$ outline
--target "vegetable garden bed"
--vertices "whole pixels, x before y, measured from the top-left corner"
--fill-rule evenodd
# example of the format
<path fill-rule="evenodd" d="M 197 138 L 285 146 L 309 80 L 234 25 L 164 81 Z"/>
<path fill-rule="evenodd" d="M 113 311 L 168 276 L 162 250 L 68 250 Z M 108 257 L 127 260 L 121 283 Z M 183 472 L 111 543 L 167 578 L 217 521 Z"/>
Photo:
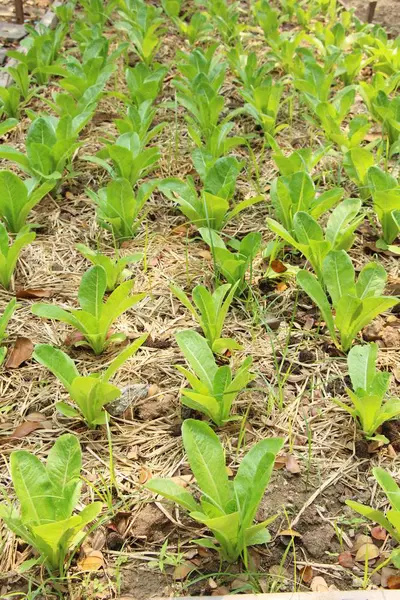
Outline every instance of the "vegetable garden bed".
<path fill-rule="evenodd" d="M 400 319 L 399 315 L 400 141 L 398 40 L 389 40 L 381 27 L 361 24 L 332 0 L 226 3 L 222 0 L 198 3 L 163 0 L 161 7 L 141 0 L 71 0 L 57 8 L 58 25 L 33 37 L 10 71 L 14 84 L 0 94 L 0 218 L 0 316 L 8 336 L 2 343 L 0 414 L 3 502 L 0 506 L 0 598 L 138 598 L 292 592 L 335 594 L 335 590 L 368 590 L 369 597 L 391 598 L 400 585 L 398 499 L 400 431 L 399 382 Z"/>

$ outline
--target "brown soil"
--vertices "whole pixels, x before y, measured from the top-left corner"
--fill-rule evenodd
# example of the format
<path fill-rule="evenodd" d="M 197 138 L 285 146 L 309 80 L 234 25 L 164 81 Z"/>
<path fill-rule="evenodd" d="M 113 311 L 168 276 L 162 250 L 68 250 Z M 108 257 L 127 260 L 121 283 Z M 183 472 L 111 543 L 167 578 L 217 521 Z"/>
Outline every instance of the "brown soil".
<path fill-rule="evenodd" d="M 386 28 L 388 32 L 393 36 L 400 35 L 400 5 L 399 0 L 378 0 L 374 17 L 372 22 L 381 25 Z M 363 21 L 367 20 L 369 0 L 343 0 L 343 4 L 345 4 L 347 8 L 354 8 L 356 16 Z"/>

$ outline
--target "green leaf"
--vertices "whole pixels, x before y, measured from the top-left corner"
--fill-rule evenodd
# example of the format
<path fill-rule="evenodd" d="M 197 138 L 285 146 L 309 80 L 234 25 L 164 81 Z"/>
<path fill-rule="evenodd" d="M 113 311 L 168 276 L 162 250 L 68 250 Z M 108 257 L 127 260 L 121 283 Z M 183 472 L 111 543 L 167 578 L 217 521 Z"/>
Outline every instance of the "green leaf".
<path fill-rule="evenodd" d="M 356 289 L 357 297 L 361 299 L 379 296 L 383 293 L 387 278 L 386 270 L 380 265 L 371 261 L 363 267 L 359 274 L 356 285 Z"/>
<path fill-rule="evenodd" d="M 80 305 L 83 310 L 93 315 L 97 319 L 99 319 L 101 315 L 103 306 L 103 299 L 106 289 L 107 284 L 106 273 L 103 267 L 96 265 L 88 270 L 82 277 L 78 294 L 78 300 Z"/>
<path fill-rule="evenodd" d="M 337 343 L 336 333 L 330 305 L 327 297 L 319 282 L 317 280 L 311 273 L 302 270 L 297 273 L 296 280 L 300 286 L 309 296 L 312 300 L 319 308 L 334 342 Z"/>
<path fill-rule="evenodd" d="M 218 438 L 212 430 L 206 423 L 187 418 L 182 425 L 182 439 L 191 469 L 202 492 L 208 500 L 224 511 L 231 499 L 231 494 L 225 464 L 225 460 L 223 450 Z"/>
<path fill-rule="evenodd" d="M 55 496 L 59 496 L 59 500 L 56 504 L 56 520 L 66 519 L 72 512 L 78 500 L 80 489 L 79 480 L 82 463 L 81 458 L 81 450 L 79 442 L 76 436 L 71 434 L 64 434 L 56 440 L 49 452 L 46 465 L 48 476 L 52 484 Z"/>
<path fill-rule="evenodd" d="M 144 334 L 123 350 L 111 363 L 105 372 L 102 376 L 102 381 L 107 382 L 126 361 L 133 356 L 146 340 L 149 334 Z"/>
<path fill-rule="evenodd" d="M 393 509 L 400 512 L 400 489 L 393 477 L 387 472 L 383 469 L 379 467 L 375 467 L 372 472 L 378 483 L 382 489 L 385 493 Z M 400 528 L 398 528 L 399 532 L 400 535 Z"/>
<path fill-rule="evenodd" d="M 62 351 L 48 344 L 36 344 L 33 354 L 33 358 L 41 364 L 48 368 L 61 382 L 69 392 L 73 380 L 80 375 L 79 374 L 74 362 L 69 356 Z"/>
<path fill-rule="evenodd" d="M 368 391 L 371 387 L 376 374 L 376 363 L 378 351 L 377 344 L 372 343 L 362 346 L 358 345 L 353 347 L 349 352 L 347 360 L 349 374 L 353 388 L 356 392 L 359 389 Z"/>
<path fill-rule="evenodd" d="M 211 349 L 204 338 L 195 331 L 188 330 L 176 333 L 176 340 L 185 358 L 195 373 L 204 384 L 206 384 L 210 392 L 213 388 L 213 382 L 217 368 Z"/>
<path fill-rule="evenodd" d="M 330 251 L 323 261 L 323 272 L 324 282 L 332 299 L 333 305 L 336 306 L 344 294 L 351 296 L 356 295 L 354 267 L 350 258 L 344 250 L 338 251 Z"/>
<path fill-rule="evenodd" d="M 150 490 L 157 494 L 159 494 L 166 498 L 175 502 L 190 511 L 197 511 L 200 507 L 189 492 L 185 491 L 185 489 L 174 481 L 170 479 L 152 478 L 145 484 L 145 488 Z"/>
<path fill-rule="evenodd" d="M 80 415 L 79 411 L 72 407 L 71 405 L 64 402 L 58 402 L 55 404 L 55 408 L 62 414 L 67 417 L 75 418 L 80 417 Z"/>

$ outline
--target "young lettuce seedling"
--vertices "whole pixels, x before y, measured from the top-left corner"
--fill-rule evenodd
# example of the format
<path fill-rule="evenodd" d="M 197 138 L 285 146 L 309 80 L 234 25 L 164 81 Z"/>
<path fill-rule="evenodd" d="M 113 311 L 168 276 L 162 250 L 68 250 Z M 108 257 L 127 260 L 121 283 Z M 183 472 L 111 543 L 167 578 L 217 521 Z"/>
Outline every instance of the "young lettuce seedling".
<path fill-rule="evenodd" d="M 62 351 L 47 344 L 39 344 L 35 346 L 33 357 L 36 361 L 48 368 L 61 382 L 65 387 L 79 410 L 64 402 L 57 402 L 56 407 L 63 415 L 74 418 L 82 416 L 90 428 L 107 423 L 107 414 L 103 407 L 116 399 L 121 395 L 120 389 L 108 382 L 115 373 L 128 359 L 134 355 L 147 338 L 147 334 L 142 336 L 122 351 L 110 364 L 106 371 L 102 374 L 97 373 L 89 376 L 80 376 L 73 360 Z"/>
<path fill-rule="evenodd" d="M 247 548 L 252 545 L 269 543 L 270 535 L 266 527 L 275 519 L 276 515 L 262 522 L 254 524 L 255 515 L 269 482 L 276 456 L 283 446 L 283 439 L 279 438 L 264 439 L 254 445 L 242 460 L 233 481 L 228 479 L 223 448 L 217 436 L 205 422 L 189 419 L 183 422 L 182 431 L 183 443 L 190 466 L 201 494 L 199 502 L 188 492 L 171 479 L 153 478 L 146 483 L 145 487 L 186 509 L 194 520 L 204 524 L 212 533 L 216 541 L 206 538 L 192 540 L 199 545 L 216 550 L 220 553 L 223 560 L 234 562 L 241 556 L 247 565 Z"/>
<path fill-rule="evenodd" d="M 323 214 L 335 206 L 341 199 L 344 193 L 343 189 L 338 187 L 328 190 L 317 196 L 315 186 L 311 176 L 303 170 L 288 176 L 279 177 L 273 180 L 270 192 L 272 204 L 275 212 L 276 220 L 291 234 L 293 234 L 293 218 L 296 213 L 301 211 L 306 213 L 317 219 Z"/>
<path fill-rule="evenodd" d="M 131 272 L 126 267 L 130 264 L 137 263 L 143 259 L 143 253 L 138 253 L 124 257 L 119 257 L 118 252 L 116 252 L 113 258 L 94 251 L 83 244 L 77 244 L 76 248 L 84 257 L 95 265 L 100 265 L 105 270 L 107 279 L 107 285 L 106 292 L 112 292 L 124 280 L 128 278 Z"/>
<path fill-rule="evenodd" d="M 12 298 L 7 305 L 3 313 L 0 318 L 0 343 L 2 343 L 6 336 L 5 332 L 8 324 L 17 306 L 16 298 Z M 4 360 L 7 353 L 7 348 L 1 346 L 0 351 L 0 366 Z"/>
<path fill-rule="evenodd" d="M 231 368 L 227 365 L 218 367 L 212 352 L 206 340 L 195 331 L 188 330 L 176 333 L 176 339 L 179 346 L 194 374 L 177 364 L 176 368 L 185 375 L 192 387 L 191 389 L 183 389 L 181 400 L 184 405 L 203 413 L 219 427 L 230 421 L 240 419 L 238 416 L 230 416 L 232 405 L 237 395 L 245 389 L 248 383 L 254 379 L 255 375 L 249 372 L 252 362 L 251 356 L 245 359 L 233 378 Z"/>
<path fill-rule="evenodd" d="M 204 286 L 199 285 L 194 288 L 192 293 L 192 297 L 195 307 L 190 301 L 188 297 L 182 289 L 172 284 L 170 288 L 175 295 L 190 312 L 194 318 L 199 324 L 202 330 L 212 351 L 217 354 L 219 353 L 223 354 L 227 349 L 233 350 L 242 348 L 236 341 L 231 338 L 221 338 L 224 322 L 239 282 L 233 285 L 227 284 L 221 285 L 211 294 Z"/>
<path fill-rule="evenodd" d="M 19 233 L 26 225 L 26 220 L 31 209 L 39 203 L 45 195 L 53 189 L 55 182 L 51 181 L 44 183 L 38 187 L 35 180 L 30 179 L 24 181 L 11 171 L 3 170 L 0 173 L 0 215 L 6 225 L 8 230 L 13 233 Z"/>
<path fill-rule="evenodd" d="M 62 576 L 64 572 L 64 562 L 68 554 L 81 544 L 85 536 L 84 529 L 87 524 L 96 519 L 102 507 L 101 503 L 95 502 L 87 506 L 79 513 L 73 515 L 80 495 L 81 448 L 77 436 L 66 434 L 58 438 L 50 451 L 45 465 L 33 454 L 24 450 L 12 451 L 10 461 L 10 469 L 15 492 L 20 505 L 19 511 L 10 504 L 0 504 L 0 517 L 11 530 L 26 543 L 33 547 L 39 555 L 36 564 L 44 564 L 52 573 L 59 571 Z"/>
<path fill-rule="evenodd" d="M 302 253 L 312 266 L 319 280 L 323 282 L 322 268 L 323 260 L 331 250 L 348 250 L 353 244 L 355 240 L 355 231 L 364 218 L 365 214 L 359 214 L 362 205 L 361 201 L 355 198 L 349 198 L 341 202 L 332 212 L 328 220 L 325 232 L 313 217 L 307 213 L 302 211 L 295 213 L 293 220 L 293 236 L 275 220 L 267 218 L 267 223 L 270 229 L 288 243 Z"/>
<path fill-rule="evenodd" d="M 375 467 L 372 471 L 377 482 L 384 492 L 391 507 L 386 514 L 380 511 L 351 500 L 346 500 L 346 504 L 355 511 L 372 521 L 382 526 L 393 538 L 400 545 L 400 489 L 393 477 L 388 472 L 381 468 Z M 396 568 L 400 568 L 400 547 L 392 550 L 391 559 Z"/>
<path fill-rule="evenodd" d="M 78 293 L 78 301 L 81 308 L 65 310 L 55 305 L 37 303 L 32 306 L 32 312 L 39 317 L 61 321 L 70 325 L 82 333 L 84 340 L 75 344 L 90 346 L 96 355 L 101 354 L 107 346 L 113 343 L 119 343 L 127 337 L 123 334 L 117 333 L 109 334 L 113 322 L 123 313 L 139 302 L 146 294 L 129 295 L 132 290 L 134 282 L 129 280 L 121 284 L 113 291 L 105 302 L 103 301 L 107 285 L 107 278 L 104 267 L 97 265 L 88 270 L 82 277 Z"/>
<path fill-rule="evenodd" d="M 114 238 L 119 245 L 123 240 L 132 239 L 146 214 L 140 214 L 144 206 L 156 187 L 158 182 L 154 180 L 143 183 L 134 194 L 130 181 L 126 179 L 116 179 L 109 182 L 106 188 L 100 189 L 97 194 L 89 190 L 87 192 L 91 199 L 96 203 L 97 211 L 97 218 L 102 227 L 112 232 Z"/>
<path fill-rule="evenodd" d="M 339 348 L 346 352 L 350 349 L 352 342 L 360 331 L 370 323 L 375 317 L 398 304 L 399 300 L 395 297 L 383 296 L 387 275 L 383 267 L 374 262 L 370 262 L 362 268 L 356 282 L 354 267 L 350 258 L 344 250 L 329 252 L 322 263 L 322 278 L 333 304 L 329 302 L 328 297 L 321 284 L 314 275 L 304 270 L 300 271 L 297 275 L 297 282 L 319 308 L 334 343 Z M 340 342 L 337 337 L 335 327 L 339 332 Z"/>
<path fill-rule="evenodd" d="M 385 422 L 400 414 L 400 399 L 393 398 L 385 402 L 384 399 L 390 383 L 390 373 L 376 370 L 376 363 L 378 352 L 378 346 L 374 342 L 364 346 L 355 346 L 350 350 L 347 360 L 348 368 L 353 390 L 346 389 L 354 407 L 350 407 L 340 401 L 335 400 L 339 405 L 352 415 L 354 419 L 360 423 L 363 432 L 367 439 L 379 439 L 388 444 L 389 440 L 382 435 L 375 435 L 378 428 Z"/>
<path fill-rule="evenodd" d="M 389 247 L 393 252 L 400 253 L 400 249 L 395 246 L 390 246 L 395 240 L 400 232 L 400 186 L 397 180 L 388 173 L 376 166 L 372 166 L 368 171 L 367 178 L 370 191 L 372 196 L 374 209 L 382 228 L 382 240 L 379 240 L 384 247 Z"/>
<path fill-rule="evenodd" d="M 261 247 L 262 235 L 258 232 L 253 232 L 246 235 L 240 242 L 235 239 L 229 240 L 229 244 L 236 252 L 231 252 L 226 246 L 223 240 L 215 231 L 205 228 L 200 228 L 199 231 L 203 239 L 209 246 L 214 259 L 217 270 L 221 273 L 228 283 L 234 285 L 239 282 L 236 289 L 237 295 L 242 294 L 246 288 L 247 284 L 245 279 L 247 271 L 251 269 L 253 261 Z"/>
<path fill-rule="evenodd" d="M 29 226 L 23 227 L 17 234 L 13 243 L 10 244 L 9 236 L 5 227 L 1 222 L 0 225 L 0 283 L 4 288 L 9 289 L 18 258 L 23 248 L 30 244 L 35 239 L 36 235 L 35 233 L 30 231 Z"/>
<path fill-rule="evenodd" d="M 140 0 L 133 3 L 124 1 L 119 3 L 119 12 L 123 20 L 116 22 L 115 27 L 120 30 L 126 32 L 131 42 L 133 51 L 135 52 L 141 61 L 147 65 L 151 65 L 158 50 L 165 30 L 160 28 L 163 23 L 163 19 L 161 15 L 162 11 L 161 7 L 146 3 Z"/>
<path fill-rule="evenodd" d="M 157 110 L 152 106 L 152 102 L 150 100 L 146 100 L 137 107 L 135 106 L 128 106 L 126 116 L 123 118 L 115 120 L 116 127 L 121 135 L 127 133 L 133 132 L 139 136 L 142 147 L 144 147 L 149 144 L 152 139 L 156 136 L 166 127 L 167 123 L 165 122 L 160 123 L 151 129 L 151 126 Z"/>

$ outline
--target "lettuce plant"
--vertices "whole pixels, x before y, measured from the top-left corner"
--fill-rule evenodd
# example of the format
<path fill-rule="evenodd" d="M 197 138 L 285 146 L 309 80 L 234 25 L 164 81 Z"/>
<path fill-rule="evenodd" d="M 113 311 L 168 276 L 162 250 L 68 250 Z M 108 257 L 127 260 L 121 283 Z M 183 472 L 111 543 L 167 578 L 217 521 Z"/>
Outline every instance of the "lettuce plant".
<path fill-rule="evenodd" d="M 189 53 L 179 51 L 177 55 L 178 61 L 177 68 L 187 86 L 192 88 L 193 91 L 196 87 L 196 80 L 200 77 L 207 82 L 214 92 L 218 93 L 224 83 L 227 65 L 226 61 L 222 61 L 220 56 L 217 52 L 219 45 L 215 43 L 211 45 L 204 51 L 200 48 L 195 49 Z M 174 80 L 174 84 L 179 88 L 179 80 Z"/>
<path fill-rule="evenodd" d="M 75 99 L 72 93 L 53 93 L 52 100 L 46 99 L 44 100 L 60 118 L 65 117 L 70 117 L 72 121 L 72 127 L 76 130 L 81 130 L 92 118 L 95 112 L 103 90 L 101 85 L 96 85 L 88 87 L 79 100 Z"/>
<path fill-rule="evenodd" d="M 66 35 L 68 27 L 63 24 L 59 24 L 56 28 L 52 29 L 43 25 L 36 28 L 30 25 L 25 26 L 29 36 L 24 39 L 21 44 L 26 51 L 9 50 L 7 55 L 24 64 L 40 85 L 46 84 L 48 80 L 48 68 L 54 65 L 59 59 L 60 49 Z"/>
<path fill-rule="evenodd" d="M 151 478 L 144 487 L 173 501 L 187 510 L 192 518 L 204 525 L 211 531 L 216 541 L 202 538 L 193 541 L 201 546 L 217 550 L 223 559 L 233 562 L 242 556 L 247 565 L 247 548 L 252 545 L 269 543 L 270 535 L 266 528 L 275 518 L 274 516 L 265 521 L 254 524 L 254 518 L 271 476 L 276 456 L 283 446 L 283 439 L 279 438 L 264 439 L 255 444 L 243 459 L 233 480 L 228 479 L 224 451 L 217 436 L 206 423 L 188 418 L 183 424 L 182 432 L 183 443 L 190 466 L 201 494 L 199 501 L 172 479 L 162 478 Z"/>
<path fill-rule="evenodd" d="M 356 236 L 354 232 L 364 219 L 365 213 L 359 214 L 361 207 L 361 201 L 355 198 L 349 198 L 341 202 L 333 211 L 328 220 L 325 231 L 312 216 L 303 211 L 295 213 L 293 220 L 293 236 L 275 220 L 267 218 L 267 224 L 272 231 L 304 255 L 311 265 L 319 280 L 323 281 L 322 267 L 324 259 L 331 250 L 348 250 L 354 243 Z"/>
<path fill-rule="evenodd" d="M 141 261 L 143 257 L 143 253 L 138 253 L 122 257 L 116 252 L 114 257 L 110 257 L 91 249 L 83 244 L 77 244 L 76 247 L 81 254 L 94 265 L 99 265 L 105 269 L 107 281 L 106 292 L 112 292 L 124 280 L 128 278 L 131 272 L 126 267 L 131 264 Z"/>
<path fill-rule="evenodd" d="M 165 122 L 160 123 L 153 127 L 151 127 L 156 113 L 156 109 L 152 107 L 152 103 L 151 100 L 146 100 L 137 107 L 135 106 L 130 106 L 127 108 L 126 117 L 115 120 L 116 127 L 121 135 L 127 133 L 136 133 L 139 137 L 142 147 L 146 147 L 155 136 L 156 136 L 166 127 L 167 123 Z"/>
<path fill-rule="evenodd" d="M 160 7 L 149 4 L 141 0 L 137 0 L 133 3 L 123 0 L 119 3 L 120 13 L 122 16 L 122 20 L 115 23 L 116 28 L 123 31 L 127 34 L 132 45 L 133 50 L 141 60 L 147 65 L 151 65 L 162 41 L 162 36 L 165 32 L 165 29 L 160 29 L 163 22 L 161 14 L 162 10 Z"/>
<path fill-rule="evenodd" d="M 204 41 L 211 33 L 213 28 L 208 13 L 197 11 L 188 19 L 175 19 L 174 21 L 179 31 L 187 40 L 191 46 L 198 42 Z"/>
<path fill-rule="evenodd" d="M 182 404 L 200 412 L 204 414 L 220 427 L 230 421 L 242 418 L 231 414 L 232 405 L 239 393 L 245 390 L 248 383 L 254 379 L 255 375 L 249 372 L 252 362 L 251 356 L 245 359 L 233 377 L 231 366 L 227 365 L 218 367 L 207 340 L 195 331 L 187 330 L 176 333 L 176 340 L 191 370 L 191 372 L 177 364 L 176 368 L 185 375 L 191 386 L 191 389 L 183 388 L 181 398 Z"/>
<path fill-rule="evenodd" d="M 339 62 L 338 67 L 336 74 L 343 82 L 346 87 L 354 83 L 360 72 L 362 67 L 363 57 L 363 52 L 359 49 L 355 49 L 354 51 L 344 54 Z"/>
<path fill-rule="evenodd" d="M 160 191 L 169 199 L 177 203 L 181 212 L 198 228 L 209 227 L 215 230 L 219 230 L 238 214 L 247 208 L 263 200 L 262 195 L 243 200 L 235 205 L 230 209 L 230 202 L 234 195 L 236 180 L 242 167 L 238 160 L 231 156 L 219 158 L 213 163 L 204 163 L 198 154 L 195 158 L 195 164 L 199 169 L 203 182 L 203 188 L 199 195 L 191 176 L 185 181 L 175 178 L 167 178 L 158 184 Z"/>
<path fill-rule="evenodd" d="M 55 305 L 36 303 L 32 306 L 32 312 L 37 316 L 67 323 L 79 331 L 83 335 L 83 340 L 76 343 L 78 345 L 89 345 L 96 355 L 100 354 L 112 343 L 123 341 L 127 337 L 121 333 L 110 333 L 110 327 L 119 316 L 139 302 L 146 294 L 129 295 L 133 287 L 133 281 L 127 281 L 118 286 L 110 295 L 107 300 L 103 302 L 107 284 L 106 272 L 102 266 L 96 265 L 89 269 L 82 277 L 78 293 L 79 309 L 64 309 Z"/>
<path fill-rule="evenodd" d="M 325 191 L 317 196 L 314 183 L 310 175 L 303 170 L 292 174 L 274 179 L 271 185 L 270 195 L 276 218 L 284 227 L 289 233 L 293 233 L 293 218 L 296 212 L 305 212 L 316 219 L 336 205 L 342 198 L 344 190 L 338 187 Z"/>
<path fill-rule="evenodd" d="M 182 0 L 161 0 L 161 3 L 163 10 L 168 17 L 172 19 L 176 19 L 179 15 L 181 11 L 182 7 Z"/>
<path fill-rule="evenodd" d="M 313 152 L 311 148 L 301 148 L 293 151 L 289 156 L 285 156 L 278 144 L 272 136 L 267 136 L 269 144 L 273 151 L 272 157 L 279 171 L 280 175 L 288 177 L 298 172 L 305 171 L 309 173 L 313 170 L 326 154 L 330 150 L 330 146 L 325 146 L 320 149 Z"/>
<path fill-rule="evenodd" d="M 89 428 L 94 428 L 107 422 L 107 413 L 103 408 L 109 403 L 117 399 L 121 394 L 120 389 L 109 382 L 112 377 L 116 372 L 128 359 L 134 355 L 147 338 L 147 333 L 136 340 L 122 351 L 110 364 L 103 374 L 95 373 L 88 376 L 81 376 L 78 371 L 73 360 L 62 351 L 47 344 L 39 344 L 35 346 L 33 357 L 36 361 L 48 368 L 61 382 L 65 387 L 78 409 L 65 402 L 57 402 L 55 406 L 65 416 L 74 418 L 82 416 Z"/>
<path fill-rule="evenodd" d="M 92 25 L 100 25 L 103 29 L 110 17 L 117 4 L 116 0 L 109 0 L 105 3 L 104 0 L 79 0 L 80 5 L 83 7 L 84 14 L 83 17 L 84 20 Z"/>
<path fill-rule="evenodd" d="M 397 96 L 393 98 L 388 97 L 383 91 L 379 91 L 375 100 L 372 101 L 374 112 L 377 116 L 377 119 L 382 123 L 383 129 L 388 138 L 390 149 L 390 156 L 396 154 L 400 154 L 400 98 Z"/>
<path fill-rule="evenodd" d="M 0 87 L 0 116 L 2 113 L 5 117 L 15 119 L 19 119 L 20 113 L 21 103 L 21 99 L 20 92 L 17 86 L 12 86 L 8 87 Z"/>
<path fill-rule="evenodd" d="M 376 166 L 372 166 L 368 170 L 367 178 L 370 192 L 372 196 L 374 209 L 380 223 L 382 230 L 382 235 L 383 241 L 386 245 L 390 245 L 400 233 L 400 186 L 397 180 L 388 173 Z"/>
<path fill-rule="evenodd" d="M 231 47 L 236 44 L 240 44 L 240 35 L 244 26 L 239 22 L 240 11 L 238 10 L 239 2 L 229 2 L 226 0 L 208 0 L 207 5 L 207 9 L 211 16 L 212 20 L 222 39 L 226 45 Z"/>
<path fill-rule="evenodd" d="M 153 103 L 160 94 L 163 82 L 168 70 L 167 68 L 155 62 L 150 66 L 143 63 L 138 63 L 135 67 L 126 69 L 125 73 L 126 81 L 129 93 L 129 96 L 118 94 L 114 94 L 118 97 L 123 100 L 126 104 L 136 106 L 137 108 L 145 102 Z"/>
<path fill-rule="evenodd" d="M 362 268 L 355 282 L 355 271 L 351 259 L 344 250 L 330 251 L 322 263 L 322 278 L 333 304 L 329 302 L 328 297 L 321 284 L 315 276 L 304 270 L 300 271 L 297 275 L 297 282 L 319 308 L 334 343 L 345 352 L 349 350 L 353 341 L 359 332 L 371 322 L 375 317 L 399 303 L 397 297 L 383 296 L 387 275 L 383 267 L 373 262 L 369 263 Z M 336 328 L 339 333 L 339 340 L 336 333 Z"/>
<path fill-rule="evenodd" d="M 31 77 L 28 70 L 27 66 L 21 62 L 14 66 L 8 66 L 5 71 L 11 76 L 20 94 L 25 101 L 29 100 L 33 94 L 33 91 L 30 90 L 31 82 Z"/>
<path fill-rule="evenodd" d="M 4 158 L 16 163 L 25 172 L 41 183 L 47 180 L 57 180 L 62 178 L 65 169 L 70 169 L 72 157 L 81 144 L 76 141 L 82 123 L 79 119 L 76 121 L 67 116 L 60 119 L 48 116 L 37 118 L 30 126 L 27 133 L 25 142 L 26 148 L 26 155 L 11 146 L 4 145 L 0 147 L 0 158 Z"/>
<path fill-rule="evenodd" d="M 217 270 L 231 285 L 237 284 L 236 291 L 239 295 L 243 293 L 247 286 L 245 278 L 248 270 L 251 270 L 253 261 L 261 246 L 262 237 L 259 232 L 252 232 L 248 234 L 240 241 L 233 239 L 229 239 L 229 244 L 234 251 L 233 252 L 227 248 L 223 240 L 215 231 L 205 228 L 200 228 L 199 232 L 205 242 L 209 245 L 214 259 L 214 263 Z"/>
<path fill-rule="evenodd" d="M 322 66 L 316 62 L 315 57 L 307 57 L 303 67 L 303 71 L 301 76 L 296 76 L 293 82 L 295 87 L 302 93 L 302 97 L 309 106 L 313 106 L 318 102 L 329 102 L 331 88 L 335 77 L 330 64 L 326 63 Z"/>
<path fill-rule="evenodd" d="M 376 363 L 378 352 L 378 346 L 374 342 L 363 346 L 356 345 L 350 350 L 347 360 L 349 374 L 353 390 L 347 389 L 348 394 L 353 404 L 352 408 L 338 400 L 334 400 L 351 415 L 360 425 L 362 431 L 367 439 L 382 439 L 386 443 L 390 442 L 384 436 L 375 434 L 379 427 L 385 422 L 400 414 L 400 399 L 394 398 L 384 401 L 390 382 L 390 373 L 377 370 Z"/>
<path fill-rule="evenodd" d="M 138 134 L 130 131 L 119 136 L 115 142 L 107 143 L 105 148 L 97 152 L 96 156 L 85 156 L 84 159 L 98 165 L 105 169 L 113 179 L 122 178 L 128 180 L 132 186 L 136 184 L 138 180 L 146 176 L 155 169 L 157 163 L 160 157 L 160 153 L 159 148 L 155 147 L 143 148 L 141 140 Z"/>
<path fill-rule="evenodd" d="M 259 86 L 247 89 L 239 90 L 245 101 L 244 109 L 238 109 L 250 115 L 262 129 L 264 133 L 273 135 L 287 125 L 276 125 L 279 110 L 281 106 L 281 99 L 284 89 L 284 85 L 278 82 L 274 82 L 271 76 L 267 76 Z"/>
<path fill-rule="evenodd" d="M 226 284 L 219 286 L 212 294 L 203 285 L 197 285 L 192 292 L 193 305 L 183 290 L 179 287 L 171 284 L 170 289 L 189 311 L 201 327 L 211 349 L 216 354 L 225 352 L 227 350 L 241 349 L 241 347 L 236 341 L 231 338 L 222 338 L 222 331 L 224 322 L 239 282 L 234 285 Z"/>
<path fill-rule="evenodd" d="M 392 537 L 399 545 L 400 541 L 400 489 L 395 480 L 387 471 L 379 467 L 374 467 L 372 472 L 377 482 L 386 495 L 390 508 L 386 513 L 386 515 L 382 512 L 373 508 L 351 500 L 346 500 L 346 504 L 355 511 L 373 522 L 382 526 Z M 391 559 L 396 568 L 400 568 L 400 547 L 392 550 Z"/>
<path fill-rule="evenodd" d="M 97 208 L 97 218 L 102 227 L 112 232 L 114 238 L 119 244 L 124 240 L 133 238 L 145 215 L 141 215 L 141 211 L 157 185 L 156 181 L 144 182 L 134 194 L 131 183 L 126 179 L 122 179 L 118 178 L 108 183 L 107 187 L 100 189 L 97 193 L 87 190 L 88 194 L 95 203 Z"/>
<path fill-rule="evenodd" d="M 14 241 L 10 243 L 10 239 L 6 229 L 2 222 L 0 225 L 0 283 L 4 288 L 9 289 L 15 268 L 21 251 L 35 239 L 36 235 L 33 231 L 32 233 L 28 225 L 19 230 L 15 237 Z"/>
<path fill-rule="evenodd" d="M 376 159 L 371 151 L 364 147 L 360 147 L 356 148 L 352 148 L 344 155 L 343 164 L 346 174 L 350 179 L 358 187 L 358 191 L 362 199 L 367 200 L 371 195 L 368 184 L 368 174 L 369 168 L 375 165 Z"/>
<path fill-rule="evenodd" d="M 12 451 L 10 459 L 10 470 L 15 493 L 20 505 L 20 510 L 9 504 L 0 504 L 0 517 L 11 530 L 26 543 L 33 547 L 40 556 L 35 563 L 43 564 L 52 572 L 64 573 L 64 563 L 67 555 L 78 547 L 85 537 L 84 528 L 98 516 L 103 504 L 94 502 L 75 515 L 73 513 L 78 503 L 81 488 L 80 473 L 82 465 L 80 443 L 75 435 L 65 434 L 60 436 L 50 450 L 45 465 L 33 454 L 25 450 Z"/>
<path fill-rule="evenodd" d="M 257 0 L 253 6 L 253 10 L 256 21 L 263 31 L 265 39 L 269 45 L 273 45 L 279 37 L 279 15 L 277 11 L 273 9 L 269 1 L 267 0 Z"/>
<path fill-rule="evenodd" d="M 37 186 L 34 180 L 23 180 L 11 171 L 4 170 L 0 172 L 0 215 L 8 230 L 13 233 L 17 233 L 23 229 L 26 225 L 26 220 L 30 212 L 54 186 L 54 182 L 50 181 Z"/>
<path fill-rule="evenodd" d="M 238 48 L 232 48 L 228 54 L 229 64 L 235 75 L 243 85 L 245 89 L 256 88 L 260 86 L 273 67 L 270 62 L 259 65 L 256 53 L 252 52 L 241 55 Z"/>
<path fill-rule="evenodd" d="M 16 298 L 12 298 L 8 303 L 3 313 L 0 318 L 0 343 L 2 343 L 6 337 L 6 333 L 5 332 L 8 324 L 17 306 Z M 0 347 L 0 366 L 4 360 L 7 353 L 7 348 L 3 347 Z"/>
<path fill-rule="evenodd" d="M 3 120 L 5 121 L 0 121 L 0 137 L 6 134 L 18 125 L 18 121 L 19 120 L 10 118 L 8 119 Z M 1 118 L 1 114 L 0 112 L 0 116 Z"/>

